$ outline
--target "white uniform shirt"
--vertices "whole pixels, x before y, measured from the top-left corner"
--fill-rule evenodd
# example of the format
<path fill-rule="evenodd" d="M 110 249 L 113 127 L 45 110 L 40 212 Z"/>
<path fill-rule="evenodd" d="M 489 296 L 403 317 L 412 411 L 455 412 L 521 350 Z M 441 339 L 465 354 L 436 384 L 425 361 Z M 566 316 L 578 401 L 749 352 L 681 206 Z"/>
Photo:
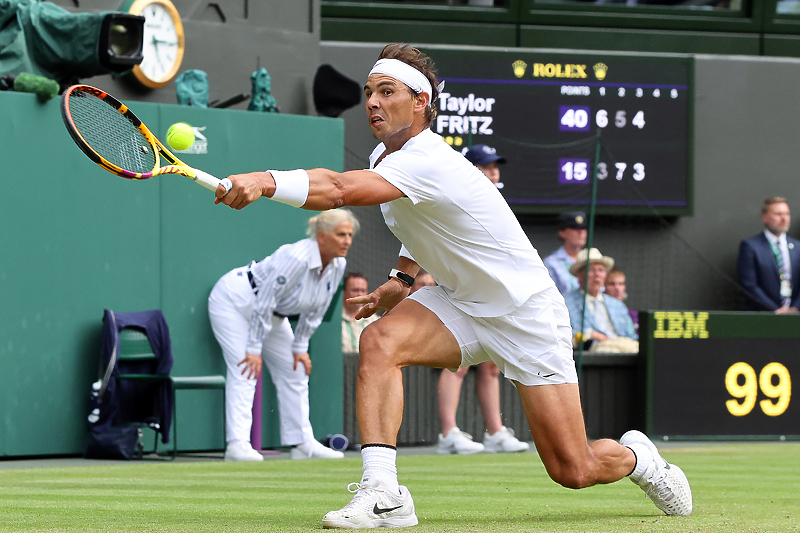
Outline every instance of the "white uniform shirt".
<path fill-rule="evenodd" d="M 294 330 L 293 353 L 306 353 L 311 336 L 320 324 L 341 281 L 346 267 L 346 258 L 336 256 L 323 271 L 317 240 L 309 238 L 290 244 L 283 245 L 271 255 L 250 266 L 257 288 L 248 336 L 247 353 L 261 354 L 262 341 L 270 331 L 273 312 L 284 316 L 301 315 Z"/>
<path fill-rule="evenodd" d="M 433 276 L 459 309 L 473 316 L 490 317 L 503 315 L 523 304 L 532 295 L 554 285 L 544 265 L 500 192 L 477 168 L 452 148 L 438 135 L 427 129 L 411 139 L 398 151 L 388 155 L 375 167 L 375 162 L 386 150 L 382 143 L 370 155 L 370 168 L 404 193 L 405 197 L 380 205 L 385 222 L 414 260 Z"/>

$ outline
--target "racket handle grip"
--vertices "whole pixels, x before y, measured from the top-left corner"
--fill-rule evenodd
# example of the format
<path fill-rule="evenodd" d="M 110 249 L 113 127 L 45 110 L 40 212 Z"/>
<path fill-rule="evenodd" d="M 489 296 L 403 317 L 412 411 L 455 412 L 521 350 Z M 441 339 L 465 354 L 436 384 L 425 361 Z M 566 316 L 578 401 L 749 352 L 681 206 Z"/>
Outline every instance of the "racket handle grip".
<path fill-rule="evenodd" d="M 216 191 L 219 185 L 223 185 L 227 193 L 233 185 L 228 178 L 221 180 L 201 170 L 195 169 L 194 181 L 195 181 L 209 190 Z"/>

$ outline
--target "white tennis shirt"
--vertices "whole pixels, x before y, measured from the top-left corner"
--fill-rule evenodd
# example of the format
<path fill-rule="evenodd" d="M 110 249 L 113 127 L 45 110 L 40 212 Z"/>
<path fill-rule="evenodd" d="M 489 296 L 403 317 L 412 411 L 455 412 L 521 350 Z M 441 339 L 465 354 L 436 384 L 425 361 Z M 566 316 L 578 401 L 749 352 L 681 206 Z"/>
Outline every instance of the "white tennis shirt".
<path fill-rule="evenodd" d="M 370 155 L 370 168 L 404 193 L 405 197 L 380 205 L 385 222 L 414 260 L 434 277 L 437 283 L 444 288 L 456 307 L 473 316 L 490 317 L 503 315 L 526 302 L 530 296 L 547 288 L 555 286 L 540 258 L 498 189 L 479 170 L 435 133 L 427 129 L 411 139 L 399 150 L 387 156 L 376 166 L 375 161 L 386 151 L 382 142 Z"/>

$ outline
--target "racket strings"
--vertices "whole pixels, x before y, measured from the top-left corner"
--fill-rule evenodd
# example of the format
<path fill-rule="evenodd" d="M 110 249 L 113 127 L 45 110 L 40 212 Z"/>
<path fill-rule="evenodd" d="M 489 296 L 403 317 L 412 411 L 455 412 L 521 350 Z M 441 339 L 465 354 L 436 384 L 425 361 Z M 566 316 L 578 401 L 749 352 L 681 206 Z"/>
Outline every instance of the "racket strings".
<path fill-rule="evenodd" d="M 69 102 L 70 114 L 75 128 L 88 145 L 102 157 L 109 162 L 125 170 L 136 173 L 148 173 L 156 168 L 156 153 L 147 140 L 132 122 L 115 108 L 93 95 L 76 91 L 70 97 Z"/>

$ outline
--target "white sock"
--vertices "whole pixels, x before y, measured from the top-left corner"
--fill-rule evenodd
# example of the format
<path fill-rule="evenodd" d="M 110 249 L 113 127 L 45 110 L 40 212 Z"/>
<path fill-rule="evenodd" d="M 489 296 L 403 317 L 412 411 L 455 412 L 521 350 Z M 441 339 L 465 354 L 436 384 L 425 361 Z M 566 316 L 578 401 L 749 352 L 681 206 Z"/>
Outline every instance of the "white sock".
<path fill-rule="evenodd" d="M 361 452 L 363 464 L 362 484 L 370 479 L 377 479 L 381 485 L 392 491 L 394 494 L 399 495 L 399 485 L 397 477 L 396 458 L 396 449 L 382 446 L 368 446 L 362 448 Z"/>
<path fill-rule="evenodd" d="M 637 483 L 640 483 L 647 472 L 654 463 L 654 458 L 652 453 L 646 445 L 641 443 L 633 443 L 627 447 L 632 450 L 636 457 L 637 461 L 633 471 L 629 475 L 630 478 Z"/>

